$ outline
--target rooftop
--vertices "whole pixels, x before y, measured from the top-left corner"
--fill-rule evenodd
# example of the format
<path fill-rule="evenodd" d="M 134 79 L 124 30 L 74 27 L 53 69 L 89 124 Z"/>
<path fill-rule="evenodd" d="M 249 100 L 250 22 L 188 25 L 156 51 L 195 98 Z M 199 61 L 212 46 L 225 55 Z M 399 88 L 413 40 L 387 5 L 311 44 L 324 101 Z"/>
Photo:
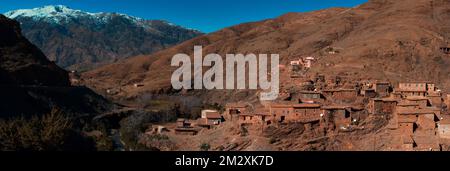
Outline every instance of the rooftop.
<path fill-rule="evenodd" d="M 372 100 L 376 101 L 391 102 L 398 102 L 398 100 L 393 98 L 375 98 Z"/>
<path fill-rule="evenodd" d="M 219 112 L 207 112 L 206 114 L 206 118 L 209 119 L 221 119 L 222 117 Z"/>
<path fill-rule="evenodd" d="M 429 100 L 428 99 L 427 97 L 419 96 L 409 96 L 405 99 L 412 101 Z"/>
<path fill-rule="evenodd" d="M 298 93 L 305 94 L 321 94 L 321 92 L 315 91 L 301 91 Z"/>
<path fill-rule="evenodd" d="M 433 84 L 433 82 L 431 81 L 409 81 L 407 82 L 401 82 L 398 84 L 413 84 L 422 83 L 429 84 Z"/>
<path fill-rule="evenodd" d="M 329 110 L 340 110 L 350 108 L 349 106 L 337 105 L 332 105 L 328 106 L 322 106 L 322 109 Z"/>
<path fill-rule="evenodd" d="M 404 102 L 401 102 L 396 105 L 398 106 L 419 106 L 419 104 L 416 104 Z"/>
<path fill-rule="evenodd" d="M 301 103 L 303 104 L 298 104 L 292 105 L 292 107 L 297 108 L 320 108 L 321 106 L 320 104 L 308 103 Z"/>
<path fill-rule="evenodd" d="M 413 109 L 407 108 L 409 109 L 397 109 L 397 113 L 403 115 L 421 114 L 434 114 L 434 112 L 430 110 L 422 109 Z"/>

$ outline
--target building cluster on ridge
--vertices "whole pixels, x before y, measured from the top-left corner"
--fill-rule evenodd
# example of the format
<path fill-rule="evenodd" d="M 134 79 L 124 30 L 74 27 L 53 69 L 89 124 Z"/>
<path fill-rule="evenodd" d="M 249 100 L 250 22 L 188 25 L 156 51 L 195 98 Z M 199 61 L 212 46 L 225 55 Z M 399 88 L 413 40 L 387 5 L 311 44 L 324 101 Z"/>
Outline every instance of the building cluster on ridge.
<path fill-rule="evenodd" d="M 241 126 L 254 127 L 260 131 L 272 126 L 276 127 L 283 124 L 298 123 L 303 124 L 305 129 L 325 136 L 342 132 L 365 129 L 364 125 L 359 124 L 370 118 L 382 118 L 388 122 L 385 126 L 394 135 L 387 145 L 389 150 L 440 150 L 442 141 L 450 141 L 450 115 L 446 114 L 446 109 L 450 104 L 450 94 L 444 96 L 434 83 L 425 81 L 421 82 L 402 82 L 395 86 L 387 81 L 356 81 L 349 86 L 344 84 L 345 78 L 337 76 L 327 78 L 323 75 L 316 75 L 314 79 L 305 81 L 295 82 L 299 77 L 290 77 L 299 89 L 290 90 L 282 89 L 279 96 L 279 100 L 265 103 L 255 108 L 252 104 L 241 102 L 230 103 L 226 104 L 223 114 L 216 110 L 202 110 L 202 117 L 192 124 L 185 125 L 185 120 L 179 120 L 179 127 L 175 130 L 179 133 L 197 134 L 199 128 L 212 128 L 224 122 L 230 122 L 237 123 Z M 291 61 L 291 72 L 295 74 L 310 67 L 314 58 L 310 57 L 297 61 Z"/>

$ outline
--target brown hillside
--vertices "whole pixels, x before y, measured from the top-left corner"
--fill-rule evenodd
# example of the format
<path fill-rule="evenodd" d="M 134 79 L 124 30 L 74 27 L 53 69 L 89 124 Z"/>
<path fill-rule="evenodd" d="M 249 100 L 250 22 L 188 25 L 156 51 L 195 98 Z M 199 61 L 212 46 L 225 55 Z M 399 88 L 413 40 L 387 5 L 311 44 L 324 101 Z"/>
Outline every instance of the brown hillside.
<path fill-rule="evenodd" d="M 190 40 L 174 47 L 161 51 L 150 56 L 140 56 L 118 62 L 84 74 L 83 77 L 88 85 L 98 90 L 104 91 L 108 89 L 120 89 L 118 96 L 123 97 L 139 95 L 145 92 L 163 92 L 171 89 L 170 78 L 174 67 L 170 67 L 170 62 L 173 55 L 177 53 L 193 54 L 193 45 L 203 45 L 204 53 L 218 53 L 222 55 L 229 53 L 279 53 L 282 65 L 301 56 L 314 56 L 319 59 L 308 74 L 322 73 L 327 76 L 334 75 L 350 75 L 352 79 L 379 79 L 397 82 L 403 80 L 425 80 L 434 81 L 445 90 L 450 90 L 450 70 L 448 66 L 450 62 L 450 56 L 439 51 L 440 46 L 447 46 L 450 33 L 450 0 L 372 0 L 367 3 L 354 8 L 334 8 L 306 13 L 289 13 L 274 19 L 242 24 L 228 28 Z M 330 48 L 339 49 L 339 54 L 332 55 L 324 52 Z M 132 86 L 136 83 L 144 85 L 137 88 Z M 241 98 L 253 96 L 249 94 Z"/>

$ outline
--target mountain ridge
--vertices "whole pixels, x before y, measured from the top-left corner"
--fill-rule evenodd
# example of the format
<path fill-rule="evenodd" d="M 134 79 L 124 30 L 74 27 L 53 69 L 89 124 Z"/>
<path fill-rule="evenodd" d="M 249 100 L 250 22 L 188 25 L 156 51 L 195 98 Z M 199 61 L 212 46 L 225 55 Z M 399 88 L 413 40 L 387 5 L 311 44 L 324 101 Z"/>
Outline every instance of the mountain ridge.
<path fill-rule="evenodd" d="M 395 84 L 401 81 L 428 80 L 436 82 L 439 87 L 446 91 L 450 91 L 450 81 L 446 79 L 450 74 L 447 64 L 450 64 L 450 58 L 439 51 L 439 46 L 444 46 L 450 30 L 446 21 L 450 18 L 449 2 L 441 0 L 435 1 L 426 0 L 402 1 L 380 0 L 373 0 L 353 8 L 333 8 L 305 13 L 289 13 L 273 19 L 241 24 L 223 29 L 219 31 L 198 37 L 168 49 L 150 55 L 138 56 L 93 70 L 84 74 L 84 78 L 89 81 L 88 85 L 100 90 L 120 88 L 122 92 L 118 95 L 122 97 L 135 96 L 147 93 L 167 92 L 171 93 L 178 92 L 171 89 L 170 75 L 176 68 L 170 66 L 170 58 L 177 53 L 187 53 L 192 57 L 194 45 L 203 45 L 203 54 L 217 53 L 223 56 L 228 53 L 280 53 L 280 63 L 287 66 L 291 60 L 295 60 L 301 56 L 315 56 L 318 60 L 307 74 L 304 79 L 312 79 L 317 74 L 323 74 L 330 78 L 337 76 L 348 77 L 348 83 L 359 80 L 383 80 L 390 81 Z M 291 85 L 288 73 L 284 72 L 280 77 L 283 86 Z M 217 101 L 222 102 L 226 99 L 231 99 L 235 93 L 230 93 L 229 98 L 218 91 Z M 339 54 L 330 54 L 326 52 L 330 48 L 340 49 Z M 138 88 L 132 87 L 136 82 L 145 85 Z"/>
<path fill-rule="evenodd" d="M 38 8 L 16 10 L 4 13 L 8 16 L 20 22 L 24 36 L 41 49 L 49 59 L 56 62 L 61 67 L 72 70 L 88 70 L 106 64 L 132 56 L 144 54 L 149 54 L 203 34 L 196 30 L 185 28 L 163 20 L 148 20 L 123 14 L 102 12 L 98 13 L 92 13 L 71 9 L 65 6 L 58 5 L 56 6 L 46 6 Z"/>

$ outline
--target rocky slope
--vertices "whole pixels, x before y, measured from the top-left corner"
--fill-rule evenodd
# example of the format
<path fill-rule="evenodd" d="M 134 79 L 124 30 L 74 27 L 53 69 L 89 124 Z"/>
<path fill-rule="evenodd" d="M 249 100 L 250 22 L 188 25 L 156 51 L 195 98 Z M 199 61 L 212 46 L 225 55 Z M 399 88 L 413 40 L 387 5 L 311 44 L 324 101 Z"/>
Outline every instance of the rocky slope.
<path fill-rule="evenodd" d="M 39 115 L 44 114 L 56 108 L 61 109 L 69 114 L 95 114 L 109 109 L 112 104 L 86 87 L 71 87 L 70 85 L 68 73 L 54 63 L 49 61 L 43 53 L 35 46 L 22 36 L 19 23 L 0 14 L 0 111 L 0 118 L 16 117 L 20 116 Z"/>
<path fill-rule="evenodd" d="M 20 34 L 20 27 L 18 23 L 0 15 L 0 69 L 0 79 L 2 84 L 31 85 L 62 86 L 70 85 L 67 72 L 48 60 L 44 54 L 24 37 Z"/>
<path fill-rule="evenodd" d="M 242 24 L 224 29 L 217 32 L 195 38 L 176 46 L 151 55 L 135 57 L 96 69 L 83 75 L 87 84 L 99 90 L 114 89 L 120 89 L 119 97 L 137 96 L 146 92 L 154 93 L 171 92 L 170 78 L 172 73 L 176 68 L 170 66 L 171 57 L 178 53 L 192 54 L 194 45 L 203 45 L 203 54 L 216 53 L 223 55 L 227 53 L 279 53 L 283 64 L 288 65 L 290 60 L 294 60 L 301 56 L 315 56 L 318 60 L 307 74 L 311 76 L 317 73 L 325 74 L 327 77 L 336 75 L 345 76 L 353 80 L 366 79 L 390 81 L 394 83 L 401 81 L 427 80 L 436 82 L 441 89 L 450 91 L 450 67 L 450 56 L 440 51 L 440 47 L 447 46 L 450 39 L 450 2 L 446 0 L 371 0 L 365 4 L 352 8 L 335 8 L 305 13 L 289 13 L 274 19 Z M 221 91 L 197 92 L 206 99 L 222 102 L 231 98 L 242 100 L 247 100 L 255 95 L 244 91 L 244 95 L 237 97 L 239 94 Z M 286 83 L 288 77 L 286 73 L 282 74 L 282 83 Z M 143 84 L 143 87 L 133 87 L 135 83 Z M 340 51 L 330 55 L 329 51 Z"/>
<path fill-rule="evenodd" d="M 63 68 L 84 70 L 125 58 L 142 54 L 148 54 L 171 46 L 202 34 L 198 31 L 184 28 L 165 21 L 155 20 L 147 20 L 122 14 L 112 13 L 92 13 L 71 9 L 65 6 L 58 5 L 31 9 L 23 9 L 8 12 L 4 15 L 20 22 L 23 29 L 23 35 L 43 51 L 46 56 Z"/>

